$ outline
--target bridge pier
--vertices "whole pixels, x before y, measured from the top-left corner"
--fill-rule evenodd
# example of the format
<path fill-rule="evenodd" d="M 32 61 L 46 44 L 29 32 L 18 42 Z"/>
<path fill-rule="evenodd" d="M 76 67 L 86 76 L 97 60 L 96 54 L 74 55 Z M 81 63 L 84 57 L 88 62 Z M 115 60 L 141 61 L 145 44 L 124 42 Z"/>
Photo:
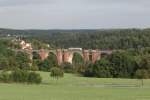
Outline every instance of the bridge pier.
<path fill-rule="evenodd" d="M 63 53 L 63 61 L 65 62 L 69 62 L 69 55 L 70 55 L 68 50 L 66 48 Z"/>
<path fill-rule="evenodd" d="M 63 63 L 63 57 L 62 59 L 63 55 L 62 50 L 61 49 L 57 49 L 56 51 L 56 55 L 58 64 L 59 65 Z"/>
<path fill-rule="evenodd" d="M 92 50 L 92 63 L 94 63 L 98 60 L 100 60 L 101 56 L 101 55 L 100 51 L 96 50 Z"/>
<path fill-rule="evenodd" d="M 49 55 L 49 52 L 45 51 L 47 50 L 41 49 L 39 52 L 40 57 L 42 61 L 46 59 Z"/>
<path fill-rule="evenodd" d="M 83 56 L 84 62 L 86 62 L 90 60 L 89 58 L 90 54 L 89 55 L 89 50 L 83 50 Z"/>

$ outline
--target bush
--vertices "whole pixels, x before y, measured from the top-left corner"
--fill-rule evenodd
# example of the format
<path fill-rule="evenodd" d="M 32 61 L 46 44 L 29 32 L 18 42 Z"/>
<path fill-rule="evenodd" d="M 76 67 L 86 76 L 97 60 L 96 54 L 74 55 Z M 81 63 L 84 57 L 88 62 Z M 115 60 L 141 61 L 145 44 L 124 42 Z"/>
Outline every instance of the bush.
<path fill-rule="evenodd" d="M 38 71 L 39 70 L 37 65 L 32 65 L 30 68 L 30 70 L 34 71 Z"/>
<path fill-rule="evenodd" d="M 143 69 L 138 69 L 140 70 L 137 70 L 135 74 L 135 78 L 140 79 L 148 79 L 149 78 L 149 74 L 147 70 Z"/>
<path fill-rule="evenodd" d="M 60 68 L 54 67 L 52 69 L 51 67 L 51 72 L 50 76 L 56 78 L 57 79 L 63 77 L 64 73 Z"/>
<path fill-rule="evenodd" d="M 83 74 L 82 72 L 83 76 L 88 77 L 94 77 L 93 66 L 93 64 L 91 63 L 87 65 L 87 68 L 86 68 L 84 73 Z"/>
<path fill-rule="evenodd" d="M 50 67 L 49 62 L 46 58 L 46 60 L 39 62 L 38 67 L 39 65 L 39 70 L 42 71 L 50 71 Z"/>
<path fill-rule="evenodd" d="M 34 72 L 30 72 L 28 76 L 28 83 L 34 83 L 38 84 L 41 83 L 42 79 L 40 75 L 40 74 Z"/>
<path fill-rule="evenodd" d="M 0 82 L 5 82 L 6 83 L 10 82 L 11 79 L 9 73 L 7 72 L 2 72 L 0 75 Z"/>
<path fill-rule="evenodd" d="M 68 63 L 69 62 L 65 62 L 60 66 L 63 68 L 64 72 L 69 73 L 73 73 L 73 68 L 72 64 Z"/>
<path fill-rule="evenodd" d="M 0 82 L 5 82 L 6 83 L 10 82 L 23 83 L 36 83 L 37 84 L 41 83 L 42 79 L 40 75 L 40 74 L 33 72 L 29 72 L 24 70 L 16 69 L 18 70 L 13 71 L 10 73 L 6 72 L 2 72 L 0 75 Z"/>
<path fill-rule="evenodd" d="M 14 83 L 15 82 L 27 82 L 28 78 L 29 72 L 28 72 L 24 70 L 14 70 L 16 71 L 12 71 L 11 75 L 10 73 L 11 79 Z"/>

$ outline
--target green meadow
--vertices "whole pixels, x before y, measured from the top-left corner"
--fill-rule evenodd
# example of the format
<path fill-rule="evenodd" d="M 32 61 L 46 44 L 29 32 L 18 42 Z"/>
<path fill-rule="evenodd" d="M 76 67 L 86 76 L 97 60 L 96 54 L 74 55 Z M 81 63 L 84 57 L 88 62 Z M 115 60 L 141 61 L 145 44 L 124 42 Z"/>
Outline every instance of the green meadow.
<path fill-rule="evenodd" d="M 144 80 L 144 85 L 145 86 L 141 87 L 141 81 L 136 79 L 113 79 L 107 78 L 109 79 L 103 78 L 86 78 L 71 74 L 66 74 L 63 76 L 65 77 L 58 80 L 51 78 L 47 72 L 39 72 L 43 78 L 43 82 L 39 85 L 31 84 L 33 85 L 21 84 L 16 84 L 14 83 L 10 84 L 0 83 L 0 100 L 150 100 L 150 80 Z"/>

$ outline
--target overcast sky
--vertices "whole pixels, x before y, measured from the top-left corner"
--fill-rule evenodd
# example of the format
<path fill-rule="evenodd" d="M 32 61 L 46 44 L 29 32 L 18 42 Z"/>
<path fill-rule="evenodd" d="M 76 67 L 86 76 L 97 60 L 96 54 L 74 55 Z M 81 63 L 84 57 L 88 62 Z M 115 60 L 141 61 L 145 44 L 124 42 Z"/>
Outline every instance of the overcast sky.
<path fill-rule="evenodd" d="M 0 0 L 0 27 L 3 28 L 27 29 L 91 29 L 110 28 L 145 28 L 150 27 L 150 0 Z"/>

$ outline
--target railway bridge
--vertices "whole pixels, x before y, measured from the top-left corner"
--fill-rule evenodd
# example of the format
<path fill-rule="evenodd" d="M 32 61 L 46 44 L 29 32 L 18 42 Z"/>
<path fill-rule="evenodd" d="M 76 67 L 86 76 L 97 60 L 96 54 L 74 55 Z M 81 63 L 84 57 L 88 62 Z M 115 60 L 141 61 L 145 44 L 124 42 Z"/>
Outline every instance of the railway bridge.
<path fill-rule="evenodd" d="M 45 60 L 49 55 L 51 53 L 52 53 L 56 56 L 57 60 L 57 61 L 59 65 L 63 63 L 63 62 L 67 62 L 72 63 L 72 58 L 73 60 L 74 53 L 76 53 L 80 54 L 85 62 L 90 61 L 93 63 L 94 63 L 98 60 L 100 60 L 103 55 L 108 55 L 112 53 L 112 51 L 110 50 L 98 50 L 100 49 L 93 50 L 89 49 L 87 50 L 77 49 L 73 48 L 75 49 L 71 48 L 73 49 L 54 49 L 48 50 L 44 49 L 36 50 L 19 50 L 17 51 L 22 51 L 27 52 L 30 56 L 30 57 L 32 60 L 33 52 L 37 52 L 40 56 L 41 60 Z"/>

